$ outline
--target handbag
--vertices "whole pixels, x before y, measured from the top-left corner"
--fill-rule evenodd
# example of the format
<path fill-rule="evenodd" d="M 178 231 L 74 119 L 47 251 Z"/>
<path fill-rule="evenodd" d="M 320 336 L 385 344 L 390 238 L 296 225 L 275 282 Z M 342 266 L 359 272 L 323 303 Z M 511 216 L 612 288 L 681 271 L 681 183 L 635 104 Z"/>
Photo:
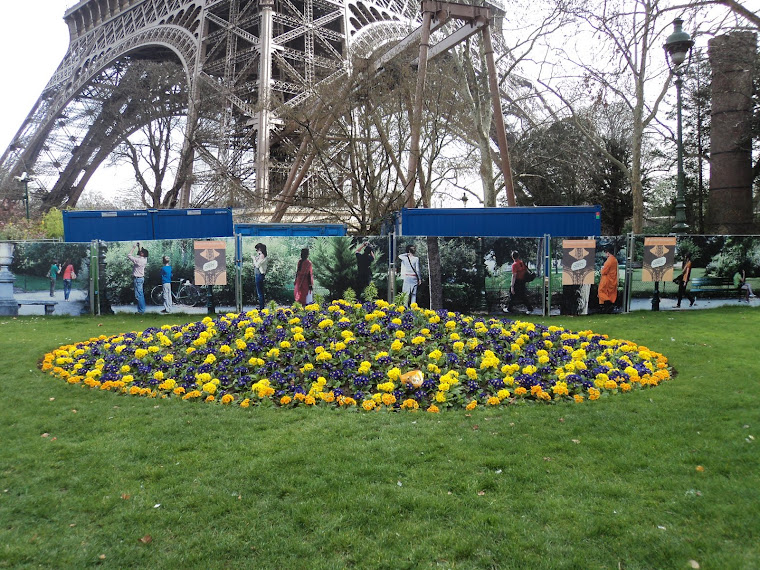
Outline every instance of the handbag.
<path fill-rule="evenodd" d="M 524 282 L 529 283 L 536 279 L 536 273 L 529 270 L 527 270 L 525 275 Z"/>
<path fill-rule="evenodd" d="M 677 276 L 672 280 L 674 284 L 679 284 L 683 282 L 683 274 L 681 274 Z"/>

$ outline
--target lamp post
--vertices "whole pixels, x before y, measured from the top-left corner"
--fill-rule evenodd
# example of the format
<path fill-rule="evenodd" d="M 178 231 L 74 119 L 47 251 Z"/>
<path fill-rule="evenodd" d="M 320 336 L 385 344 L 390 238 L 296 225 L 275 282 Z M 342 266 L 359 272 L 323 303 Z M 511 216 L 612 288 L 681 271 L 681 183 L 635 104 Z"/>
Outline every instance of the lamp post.
<path fill-rule="evenodd" d="M 683 82 L 682 78 L 685 67 L 684 63 L 689 55 L 694 42 L 688 33 L 682 30 L 683 19 L 677 17 L 673 22 L 674 32 L 668 36 L 664 45 L 670 70 L 675 76 L 675 81 L 677 97 L 677 168 L 675 224 L 671 230 L 675 233 L 685 233 L 689 227 L 686 222 L 685 193 L 685 178 L 683 164 L 682 117 L 682 105 L 681 90 Z"/>
<path fill-rule="evenodd" d="M 466 208 L 468 199 L 465 193 L 464 192 L 462 196 L 460 199 L 462 202 L 463 203 L 463 207 Z"/>

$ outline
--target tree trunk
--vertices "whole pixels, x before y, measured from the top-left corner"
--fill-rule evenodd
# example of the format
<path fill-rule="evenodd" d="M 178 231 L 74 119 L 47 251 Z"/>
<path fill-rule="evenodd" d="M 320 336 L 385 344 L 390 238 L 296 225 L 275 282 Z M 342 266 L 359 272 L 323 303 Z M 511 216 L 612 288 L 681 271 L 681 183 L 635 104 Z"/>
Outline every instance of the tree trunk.
<path fill-rule="evenodd" d="M 436 236 L 427 236 L 426 240 L 427 244 L 429 271 L 430 295 L 430 308 L 433 310 L 439 310 L 443 308 L 443 299 L 442 290 L 440 253 L 438 239 Z"/>

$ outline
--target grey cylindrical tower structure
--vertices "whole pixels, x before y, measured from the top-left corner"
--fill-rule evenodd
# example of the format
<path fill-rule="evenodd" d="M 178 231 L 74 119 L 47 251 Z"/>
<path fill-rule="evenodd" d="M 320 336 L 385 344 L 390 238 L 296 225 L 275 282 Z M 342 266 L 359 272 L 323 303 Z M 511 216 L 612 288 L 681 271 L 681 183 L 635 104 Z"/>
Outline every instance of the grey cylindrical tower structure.
<path fill-rule="evenodd" d="M 711 39 L 708 52 L 712 73 L 711 155 L 707 232 L 719 234 L 747 234 L 753 232 L 752 200 L 752 173 L 751 140 L 753 63 L 756 51 L 756 34 L 749 32 L 735 32 Z"/>

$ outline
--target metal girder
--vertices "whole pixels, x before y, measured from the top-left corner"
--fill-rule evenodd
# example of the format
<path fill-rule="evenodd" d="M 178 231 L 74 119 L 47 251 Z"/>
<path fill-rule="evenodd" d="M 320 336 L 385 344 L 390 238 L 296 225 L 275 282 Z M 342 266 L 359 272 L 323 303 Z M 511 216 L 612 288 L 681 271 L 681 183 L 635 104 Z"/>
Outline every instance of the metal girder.
<path fill-rule="evenodd" d="M 94 170 L 114 141 L 129 134 L 129 128 L 106 120 L 101 111 L 111 96 L 113 84 L 123 78 L 116 64 L 129 55 L 178 60 L 186 70 L 189 115 L 184 152 L 194 153 L 231 181 L 268 177 L 269 171 L 282 173 L 284 164 L 275 160 L 254 162 L 251 157 L 267 138 L 256 137 L 257 131 L 285 129 L 279 117 L 297 106 L 315 107 L 315 91 L 344 82 L 353 45 L 370 52 L 386 42 L 401 40 L 419 14 L 417 0 L 117 0 L 81 0 L 63 15 L 70 32 L 69 49 L 0 161 L 0 174 L 5 180 L 24 171 L 48 172 L 52 176 L 43 189 L 51 193 L 51 201 L 76 202 L 82 183 Z M 222 99 L 214 152 L 195 150 L 192 143 L 200 86 L 209 87 Z M 287 129 L 263 144 L 281 146 L 290 154 L 298 150 L 303 136 L 295 129 Z M 422 6 L 436 5 L 431 29 L 437 29 L 460 8 L 425 1 Z M 261 25 L 262 10 L 269 1 L 272 5 L 272 36 L 267 48 L 262 48 Z M 412 37 L 378 60 L 380 66 L 414 43 Z M 296 178 L 309 179 L 309 174 L 301 162 Z M 257 198 L 264 200 L 280 191 L 271 188 Z M 262 75 L 262 61 L 269 71 Z M 349 17 L 353 13 L 362 15 L 360 19 Z M 260 120 L 264 111 L 269 120 Z"/>

